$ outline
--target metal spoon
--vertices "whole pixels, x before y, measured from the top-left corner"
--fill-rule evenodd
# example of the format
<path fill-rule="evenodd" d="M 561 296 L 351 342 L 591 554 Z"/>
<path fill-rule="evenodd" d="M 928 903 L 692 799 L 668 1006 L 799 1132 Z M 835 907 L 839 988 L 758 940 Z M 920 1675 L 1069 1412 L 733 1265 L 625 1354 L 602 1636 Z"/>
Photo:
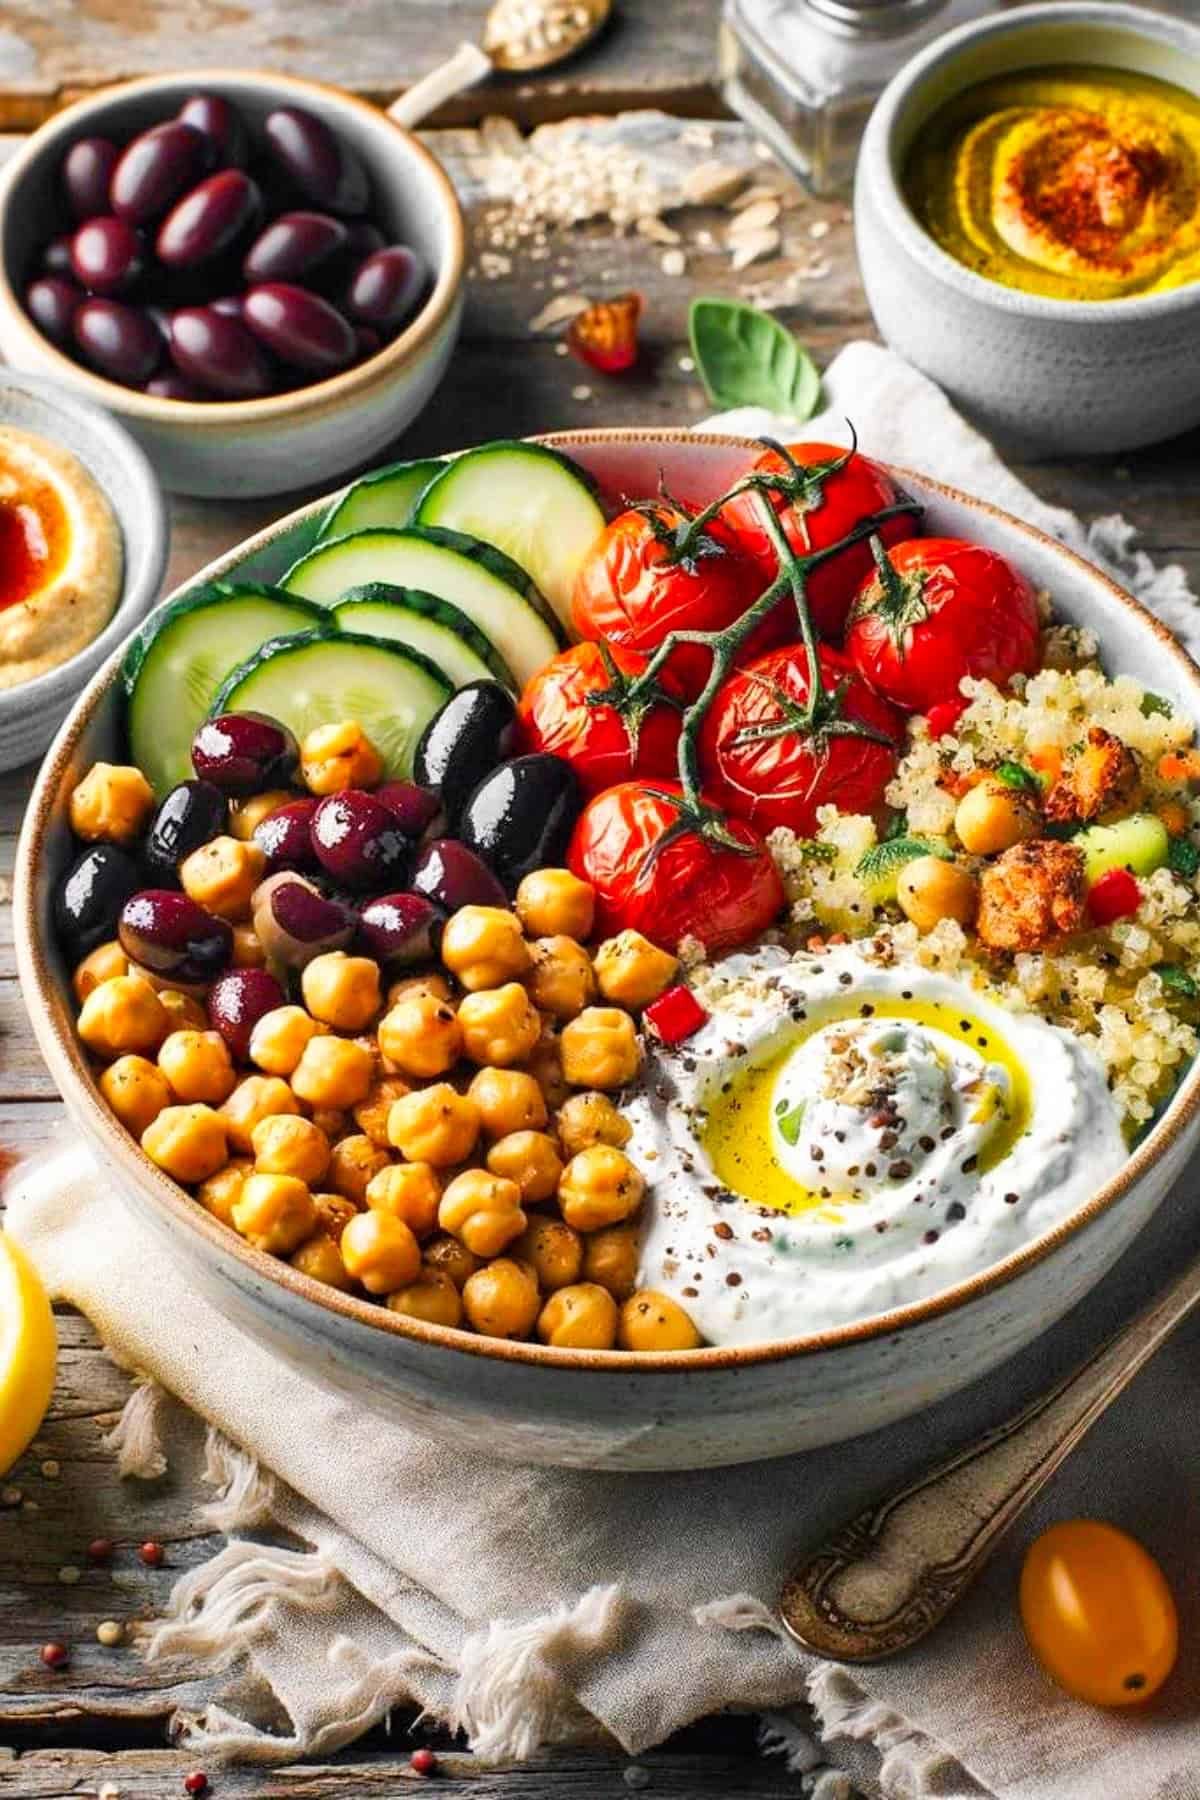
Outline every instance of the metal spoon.
<path fill-rule="evenodd" d="M 1051 1391 L 919 1480 L 857 1515 L 802 1559 L 784 1585 L 778 1604 L 783 1624 L 802 1647 L 844 1662 L 878 1661 L 910 1648 L 942 1621 L 976 1577 L 999 1540 L 1106 1409 L 1200 1301 L 1200 1257 L 1151 1304 Z"/>
<path fill-rule="evenodd" d="M 410 129 L 454 95 L 481 80 L 496 69 L 512 72 L 532 72 L 551 67 L 577 53 L 599 33 L 610 17 L 612 0 L 494 0 L 485 22 L 482 47 L 464 42 L 448 60 L 418 81 L 388 109 L 389 116 Z"/>

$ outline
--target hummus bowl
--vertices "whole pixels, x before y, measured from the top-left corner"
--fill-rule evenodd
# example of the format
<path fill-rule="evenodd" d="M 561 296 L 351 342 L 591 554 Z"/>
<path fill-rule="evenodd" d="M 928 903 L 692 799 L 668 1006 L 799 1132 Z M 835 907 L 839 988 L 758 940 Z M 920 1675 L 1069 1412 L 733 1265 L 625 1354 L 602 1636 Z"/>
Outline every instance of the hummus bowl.
<path fill-rule="evenodd" d="M 840 1441 L 913 1414 L 989 1372 L 1065 1314 L 1107 1271 L 1148 1221 L 1200 1139 L 1200 1066 L 1193 1064 L 1131 1152 L 1085 1122 L 1096 1094 L 1084 1091 L 1079 1135 L 1066 1148 L 1066 1205 L 1054 1218 L 1033 1214 L 1028 1236 L 989 1248 L 987 1264 L 912 1291 L 873 1290 L 874 1317 L 851 1318 L 832 1301 L 805 1333 L 768 1342 L 726 1341 L 684 1352 L 585 1350 L 485 1337 L 415 1320 L 322 1284 L 243 1240 L 198 1204 L 146 1156 L 105 1105 L 76 1032 L 68 969 L 54 938 L 53 894 L 71 855 L 71 793 L 96 759 L 121 760 L 119 664 L 114 658 L 95 678 L 65 724 L 39 776 L 18 851 L 15 905 L 17 953 L 25 998 L 42 1051 L 89 1148 L 139 1221 L 167 1238 L 197 1284 L 236 1328 L 259 1339 L 367 1412 L 384 1413 L 442 1441 L 520 1461 L 620 1470 L 704 1467 L 760 1459 Z M 1033 528 L 959 493 L 902 470 L 898 481 L 926 507 L 925 530 L 969 540 L 1011 559 L 1035 587 L 1051 593 L 1057 619 L 1099 635 L 1105 666 L 1131 676 L 1186 720 L 1200 718 L 1200 674 L 1164 628 L 1107 578 Z M 668 432 L 596 432 L 548 438 L 592 474 L 608 500 L 665 486 L 698 501 L 723 492 L 760 449 L 746 440 Z M 221 558 L 179 592 L 216 578 L 272 582 L 313 544 L 329 503 L 306 506 Z M 824 980 L 836 987 L 849 946 L 830 957 Z M 985 1037 L 995 1018 L 981 1009 L 976 1030 Z M 1075 1079 L 1068 1069 L 1057 1077 L 1064 1093 Z"/>

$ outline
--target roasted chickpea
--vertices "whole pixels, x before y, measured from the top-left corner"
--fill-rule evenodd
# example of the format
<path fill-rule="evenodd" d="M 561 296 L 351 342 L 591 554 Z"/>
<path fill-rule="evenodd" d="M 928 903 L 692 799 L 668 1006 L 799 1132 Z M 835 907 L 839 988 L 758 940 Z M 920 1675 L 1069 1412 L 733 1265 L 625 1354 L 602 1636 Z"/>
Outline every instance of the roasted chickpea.
<path fill-rule="evenodd" d="M 161 1111 L 172 1103 L 174 1097 L 166 1076 L 154 1063 L 139 1055 L 129 1054 L 119 1058 L 105 1069 L 99 1077 L 98 1086 L 113 1113 L 133 1136 L 139 1138 Z"/>
<path fill-rule="evenodd" d="M 339 1244 L 325 1230 L 318 1228 L 288 1259 L 292 1268 L 343 1293 L 351 1288 L 352 1283 L 344 1262 Z"/>
<path fill-rule="evenodd" d="M 583 1092 L 570 1095 L 557 1111 L 555 1122 L 558 1137 L 564 1151 L 569 1157 L 594 1144 L 601 1143 L 623 1148 L 632 1134 L 632 1126 L 606 1095 L 598 1092 Z"/>
<path fill-rule="evenodd" d="M 323 1191 L 314 1193 L 313 1199 L 320 1225 L 338 1244 L 347 1223 L 362 1209 L 344 1195 Z"/>
<path fill-rule="evenodd" d="M 417 1280 L 389 1295 L 386 1304 L 388 1309 L 400 1315 L 451 1328 L 460 1326 L 463 1315 L 463 1306 L 459 1291 L 450 1276 L 439 1270 L 423 1265 Z"/>
<path fill-rule="evenodd" d="M 170 1032 L 185 1030 L 205 1033 L 209 1027 L 208 1015 L 205 1009 L 194 996 L 179 989 L 169 988 L 158 988 L 159 999 L 167 1015 Z"/>
<path fill-rule="evenodd" d="M 514 908 L 525 931 L 530 937 L 552 937 L 561 934 L 581 942 L 590 938 L 594 917 L 594 888 L 564 868 L 547 868 L 530 873 L 521 882 L 515 895 Z"/>
<path fill-rule="evenodd" d="M 150 984 L 137 975 L 112 976 L 94 988 L 84 1002 L 77 1019 L 78 1034 L 87 1047 L 101 1057 L 111 1060 L 126 1053 L 153 1053 L 169 1031 L 169 1020 L 158 995 Z"/>
<path fill-rule="evenodd" d="M 632 1351 L 682 1351 L 699 1347 L 702 1340 L 690 1317 L 673 1299 L 656 1291 L 643 1289 L 633 1294 L 621 1305 L 618 1326 L 618 1342 L 621 1348 Z"/>
<path fill-rule="evenodd" d="M 448 1184 L 440 1199 L 437 1221 L 441 1229 L 457 1236 L 474 1254 L 485 1257 L 495 1256 L 525 1229 L 526 1216 L 520 1205 L 520 1192 L 516 1184 L 482 1169 L 471 1168 L 463 1171 Z"/>
<path fill-rule="evenodd" d="M 305 736 L 301 745 L 301 769 L 304 782 L 311 793 L 322 796 L 353 788 L 368 788 L 380 783 L 384 770 L 382 758 L 357 719 L 317 726 Z"/>
<path fill-rule="evenodd" d="M 72 985 L 76 1000 L 81 1004 L 103 982 L 117 976 L 126 976 L 130 971 L 129 960 L 119 943 L 114 940 L 97 947 L 76 966 L 72 978 Z"/>
<path fill-rule="evenodd" d="M 233 937 L 232 966 L 239 968 L 253 968 L 264 967 L 267 961 L 265 949 L 252 923 L 240 922 L 233 925 Z"/>
<path fill-rule="evenodd" d="M 354 1134 L 343 1138 L 332 1147 L 328 1171 L 328 1185 L 335 1191 L 351 1199 L 360 1207 L 365 1205 L 368 1187 L 373 1177 L 389 1166 L 390 1159 L 387 1152 L 374 1144 L 365 1134 Z"/>
<path fill-rule="evenodd" d="M 193 1184 L 203 1181 L 224 1165 L 228 1155 L 225 1125 L 220 1115 L 208 1106 L 201 1104 L 168 1106 L 160 1111 L 143 1132 L 140 1142 L 147 1155 L 163 1170 L 181 1183 Z"/>
<path fill-rule="evenodd" d="M 442 962 L 468 991 L 492 989 L 524 977 L 530 966 L 530 954 L 516 916 L 504 908 L 468 905 L 451 915 L 444 928 L 440 948 Z"/>
<path fill-rule="evenodd" d="M 301 988 L 305 1004 L 312 1017 L 338 1031 L 355 1032 L 363 1030 L 378 1013 L 381 1002 L 379 966 L 370 958 L 348 955 L 343 949 L 320 954 L 306 965 L 301 975 Z"/>
<path fill-rule="evenodd" d="M 256 1124 L 264 1118 L 280 1114 L 299 1114 L 299 1103 L 286 1082 L 275 1077 L 249 1076 L 243 1079 L 219 1108 L 231 1143 L 237 1150 L 248 1154 L 253 1152 L 252 1132 Z"/>
<path fill-rule="evenodd" d="M 611 1007 L 590 1007 L 564 1026 L 561 1037 L 563 1071 L 567 1082 L 576 1087 L 611 1090 L 621 1088 L 635 1077 L 640 1063 L 640 1047 L 633 1021 L 625 1011 Z"/>
<path fill-rule="evenodd" d="M 1040 835 L 1042 827 L 1041 813 L 1034 797 L 1023 789 L 1010 786 L 996 777 L 986 777 L 962 795 L 955 813 L 955 830 L 965 850 L 972 855 L 992 855 Z"/>
<path fill-rule="evenodd" d="M 309 1189 L 305 1183 L 294 1176 L 255 1172 L 245 1177 L 240 1195 L 232 1208 L 233 1223 L 238 1232 L 255 1248 L 277 1256 L 288 1256 L 315 1231 L 318 1223 L 316 1209 Z"/>
<path fill-rule="evenodd" d="M 618 1308 L 615 1299 L 604 1287 L 588 1282 L 562 1287 L 552 1294 L 540 1312 L 537 1322 L 537 1335 L 543 1343 L 556 1348 L 589 1349 L 611 1349 L 615 1346 L 618 1324 Z"/>
<path fill-rule="evenodd" d="M 292 1085 L 296 1094 L 310 1106 L 349 1109 L 363 1099 L 369 1091 L 375 1077 L 375 1062 L 370 1050 L 357 1041 L 331 1036 L 313 1036 L 304 1049 L 292 1076 Z"/>
<path fill-rule="evenodd" d="M 246 1158 L 234 1158 L 200 1183 L 195 1193 L 199 1203 L 223 1224 L 233 1227 L 232 1209 L 240 1198 L 245 1178 L 254 1171 L 252 1162 Z"/>
<path fill-rule="evenodd" d="M 543 1092 L 548 1108 L 554 1109 L 562 1105 L 570 1091 L 563 1072 L 562 1064 L 560 1027 L 558 1022 L 543 1014 L 541 1034 L 524 1067 L 537 1081 Z"/>
<path fill-rule="evenodd" d="M 533 1051 L 541 1035 L 541 1019 L 523 987 L 515 980 L 501 987 L 469 992 L 459 1005 L 458 1022 L 461 1029 L 463 1052 L 468 1059 L 478 1064 L 505 1068 L 525 1060 Z"/>
<path fill-rule="evenodd" d="M 595 954 L 595 975 L 601 993 L 606 1000 L 629 1009 L 640 1009 L 659 996 L 676 977 L 679 967 L 678 959 L 672 954 L 659 948 L 638 931 L 629 929 L 602 943 Z"/>
<path fill-rule="evenodd" d="M 423 1245 L 423 1264 L 431 1270 L 444 1272 L 460 1290 L 471 1274 L 481 1266 L 480 1259 L 473 1255 L 461 1241 L 448 1233 L 438 1233 Z"/>
<path fill-rule="evenodd" d="M 560 1220 L 549 1218 L 532 1220 L 511 1247 L 514 1256 L 530 1264 L 543 1291 L 550 1292 L 578 1281 L 583 1263 L 583 1241 L 579 1234 Z"/>
<path fill-rule="evenodd" d="M 258 1121 L 250 1131 L 257 1172 L 292 1175 L 312 1187 L 324 1177 L 330 1165 L 331 1147 L 325 1133 L 312 1121 L 296 1115 L 273 1115 Z"/>
<path fill-rule="evenodd" d="M 373 1175 L 367 1186 L 365 1196 L 367 1206 L 403 1220 L 418 1238 L 428 1237 L 436 1224 L 442 1189 L 440 1180 L 432 1166 L 421 1162 L 388 1163 Z"/>
<path fill-rule="evenodd" d="M 209 911 L 229 921 L 242 921 L 249 918 L 253 893 L 263 878 L 266 864 L 265 853 L 257 843 L 228 836 L 218 836 L 201 846 L 184 859 L 178 870 L 181 885 L 190 897 Z"/>
<path fill-rule="evenodd" d="M 153 788 L 138 767 L 96 762 L 69 796 L 69 817 L 72 830 L 83 840 L 127 844 L 139 835 L 154 805 Z"/>
<path fill-rule="evenodd" d="M 636 1290 L 639 1255 L 639 1236 L 635 1226 L 621 1224 L 603 1228 L 587 1236 L 584 1241 L 583 1275 L 586 1281 L 596 1283 L 605 1288 L 620 1302 L 626 1299 Z"/>
<path fill-rule="evenodd" d="M 341 1239 L 341 1251 L 348 1273 L 372 1294 L 387 1294 L 406 1287 L 416 1279 L 421 1267 L 421 1254 L 416 1238 L 406 1223 L 384 1212 L 369 1210 L 357 1215 L 346 1224 Z"/>
<path fill-rule="evenodd" d="M 974 876 L 962 866 L 932 855 L 925 855 L 910 861 L 901 868 L 897 881 L 897 898 L 900 908 L 922 934 L 930 932 L 943 919 L 948 918 L 966 926 L 974 917 L 978 902 L 978 888 Z"/>
<path fill-rule="evenodd" d="M 556 1193 L 563 1166 L 556 1144 L 548 1134 L 531 1130 L 523 1130 L 510 1133 L 496 1141 L 489 1149 L 486 1160 L 489 1171 L 517 1183 L 523 1205 L 535 1205 L 551 1199 Z"/>
<path fill-rule="evenodd" d="M 479 1108 L 468 1096 L 460 1095 L 450 1084 L 443 1082 L 402 1096 L 393 1103 L 388 1119 L 388 1139 L 409 1161 L 429 1163 L 440 1169 L 463 1161 L 474 1151 L 481 1127 Z"/>
<path fill-rule="evenodd" d="M 565 935 L 537 939 L 531 946 L 532 968 L 526 980 L 527 989 L 535 1005 L 542 1011 L 562 1020 L 572 1019 L 596 997 L 596 980 L 588 953 L 573 939 Z"/>
<path fill-rule="evenodd" d="M 462 1302 L 469 1324 L 480 1334 L 498 1338 L 525 1338 L 531 1333 L 539 1311 L 540 1297 L 536 1282 L 525 1267 L 510 1258 L 501 1258 L 478 1270 L 467 1279 L 462 1291 Z"/>
<path fill-rule="evenodd" d="M 301 1006 L 285 1005 L 273 1009 L 260 1017 L 252 1028 L 249 1044 L 249 1059 L 268 1074 L 285 1077 L 293 1073 L 310 1039 L 321 1032 L 321 1027 Z"/>
<path fill-rule="evenodd" d="M 421 974 L 412 974 L 398 978 L 391 983 L 387 989 L 386 1002 L 388 1011 L 412 995 L 420 993 L 431 994 L 441 1000 L 453 1000 L 454 991 L 449 980 L 440 972 L 432 971 Z"/>
<path fill-rule="evenodd" d="M 383 1075 L 376 1080 L 366 1097 L 353 1108 L 353 1118 L 359 1129 L 376 1144 L 383 1147 L 388 1146 L 387 1122 L 392 1103 L 397 1099 L 412 1091 L 409 1083 L 398 1075 Z"/>
<path fill-rule="evenodd" d="M 233 802 L 230 811 L 230 832 L 237 840 L 246 841 L 252 839 L 257 826 L 274 813 L 297 798 L 295 791 L 283 789 L 267 791 Z"/>
<path fill-rule="evenodd" d="M 324 1134 L 331 1144 L 350 1133 L 350 1115 L 346 1110 L 335 1108 L 316 1108 L 311 1112 L 312 1121 Z"/>
<path fill-rule="evenodd" d="M 495 1140 L 517 1130 L 538 1129 L 547 1124 L 547 1112 L 544 1097 L 536 1080 L 525 1071 L 497 1068 L 481 1068 L 466 1090 L 479 1107 L 484 1132 Z"/>
<path fill-rule="evenodd" d="M 203 1102 L 217 1107 L 229 1097 L 236 1085 L 237 1079 L 228 1049 L 220 1034 L 211 1030 L 182 1029 L 171 1032 L 159 1049 L 158 1064 L 178 1099 L 185 1102 Z"/>
<path fill-rule="evenodd" d="M 394 1005 L 380 1022 L 378 1029 L 378 1047 L 389 1063 L 402 1074 L 418 1078 L 431 1078 L 446 1073 L 459 1059 L 462 1049 L 462 1033 L 452 1004 L 431 993 L 414 992 Z"/>
<path fill-rule="evenodd" d="M 640 1206 L 646 1188 L 643 1177 L 624 1152 L 614 1147 L 600 1144 L 581 1151 L 566 1165 L 558 1190 L 559 1203 L 564 1219 L 580 1232 L 589 1232 L 627 1220 Z"/>

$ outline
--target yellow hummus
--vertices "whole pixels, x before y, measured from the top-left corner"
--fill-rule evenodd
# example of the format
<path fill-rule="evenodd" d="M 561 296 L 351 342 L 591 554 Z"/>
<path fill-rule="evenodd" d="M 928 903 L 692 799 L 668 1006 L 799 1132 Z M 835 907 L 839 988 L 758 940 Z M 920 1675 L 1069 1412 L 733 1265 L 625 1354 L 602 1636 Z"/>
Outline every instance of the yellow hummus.
<path fill-rule="evenodd" d="M 1114 69 L 1081 65 L 1018 72 L 972 86 L 943 107 L 919 131 L 904 172 L 904 191 L 918 218 L 939 245 L 967 267 L 1004 285 L 1047 296 L 1079 300 L 1106 300 L 1176 288 L 1200 277 L 1200 99 L 1172 84 Z"/>
<path fill-rule="evenodd" d="M 15 428 L 0 426 L 0 689 L 15 687 L 67 661 L 95 638 L 111 618 L 123 587 L 123 550 L 120 531 L 107 498 L 77 458 L 46 439 Z"/>

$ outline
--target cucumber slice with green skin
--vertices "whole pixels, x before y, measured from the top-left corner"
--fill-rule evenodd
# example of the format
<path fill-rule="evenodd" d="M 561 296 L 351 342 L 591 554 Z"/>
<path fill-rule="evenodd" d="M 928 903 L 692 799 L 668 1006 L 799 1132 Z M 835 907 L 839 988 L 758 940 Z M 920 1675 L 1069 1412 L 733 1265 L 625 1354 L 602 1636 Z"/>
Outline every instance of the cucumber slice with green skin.
<path fill-rule="evenodd" d="M 411 774 L 413 754 L 424 728 L 454 691 L 443 670 L 417 650 L 394 641 L 344 635 L 330 622 L 320 628 L 271 640 L 228 676 L 212 704 L 212 713 L 246 710 L 262 712 L 288 726 L 299 740 L 318 725 L 350 719 L 358 721 L 384 760 L 386 779 L 407 779 Z"/>
<path fill-rule="evenodd" d="M 127 698 L 127 724 L 132 760 L 141 768 L 159 797 L 193 774 L 190 754 L 192 738 L 230 669 L 246 661 L 265 641 L 312 627 L 328 617 L 320 607 L 276 588 L 254 584 L 214 583 L 198 588 L 152 616 L 133 638 L 125 654 L 121 674 Z"/>
<path fill-rule="evenodd" d="M 863 854 L 855 868 L 855 873 L 865 884 L 874 905 L 893 904 L 897 898 L 897 885 L 900 872 L 906 864 L 921 857 L 932 856 L 948 861 L 952 855 L 944 839 L 905 836 L 884 841 L 875 845 Z"/>
<path fill-rule="evenodd" d="M 330 611 L 340 631 L 407 643 L 433 660 L 457 687 L 482 679 L 496 680 L 513 691 L 517 685 L 510 669 L 488 639 L 458 607 L 434 595 L 410 588 L 401 588 L 379 582 L 348 590 Z"/>
<path fill-rule="evenodd" d="M 511 559 L 492 546 L 453 531 L 415 525 L 402 530 L 371 530 L 317 545 L 290 568 L 280 582 L 285 591 L 332 606 L 348 589 L 374 582 L 421 590 L 452 602 L 488 638 L 522 686 L 561 648 L 564 640 L 553 614 L 531 580 Z"/>
<path fill-rule="evenodd" d="M 579 566 L 607 524 L 590 477 L 575 462 L 546 446 L 502 440 L 470 451 L 452 461 L 422 495 L 414 515 L 415 522 L 463 531 L 501 548 L 531 575 L 550 602 L 563 626 L 570 626 L 572 595 Z"/>
<path fill-rule="evenodd" d="M 1077 835 L 1072 842 L 1084 854 L 1086 879 L 1089 886 L 1112 869 L 1125 869 L 1137 876 L 1148 876 L 1167 863 L 1171 841 L 1162 821 L 1154 814 L 1138 813 L 1109 825 L 1093 825 Z"/>
<path fill-rule="evenodd" d="M 365 476 L 331 504 L 321 522 L 316 541 L 321 542 L 374 527 L 399 528 L 410 523 L 417 503 L 428 486 L 448 466 L 442 458 L 396 463 Z"/>

